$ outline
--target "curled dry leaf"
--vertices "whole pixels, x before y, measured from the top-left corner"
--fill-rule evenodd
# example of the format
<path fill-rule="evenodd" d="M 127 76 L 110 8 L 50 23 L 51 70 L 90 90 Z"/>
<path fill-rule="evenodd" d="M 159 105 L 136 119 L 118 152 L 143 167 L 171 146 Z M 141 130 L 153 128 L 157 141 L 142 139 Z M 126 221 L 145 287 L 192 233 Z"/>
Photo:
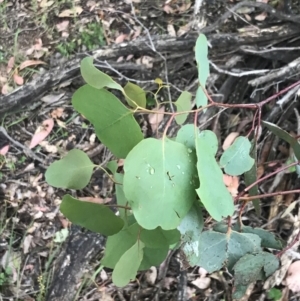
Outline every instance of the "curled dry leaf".
<path fill-rule="evenodd" d="M 239 133 L 237 132 L 231 132 L 225 139 L 222 146 L 223 150 L 225 150 L 229 148 L 233 143 L 235 139 L 239 136 Z"/>
<path fill-rule="evenodd" d="M 20 71 L 30 66 L 34 66 L 42 64 L 46 64 L 46 63 L 40 60 L 28 60 L 24 61 L 24 62 L 20 64 L 19 69 Z"/>
<path fill-rule="evenodd" d="M 154 114 L 149 114 L 148 117 L 150 119 L 148 119 L 151 126 L 152 131 L 155 132 L 157 129 L 160 123 L 163 119 L 164 118 L 164 114 L 161 114 L 165 112 L 165 110 L 164 106 L 161 106 L 158 110 L 156 109 L 154 110 L 160 112 L 159 114 L 153 113 Z"/>
<path fill-rule="evenodd" d="M 286 285 L 292 292 L 297 293 L 295 292 L 300 292 L 300 261 L 296 261 L 291 264 L 287 272 Z"/>
<path fill-rule="evenodd" d="M 46 138 L 50 133 L 54 125 L 54 121 L 52 118 L 44 121 L 41 126 L 38 127 L 34 135 L 33 136 L 29 146 L 30 149 L 34 148 L 36 146 Z"/>

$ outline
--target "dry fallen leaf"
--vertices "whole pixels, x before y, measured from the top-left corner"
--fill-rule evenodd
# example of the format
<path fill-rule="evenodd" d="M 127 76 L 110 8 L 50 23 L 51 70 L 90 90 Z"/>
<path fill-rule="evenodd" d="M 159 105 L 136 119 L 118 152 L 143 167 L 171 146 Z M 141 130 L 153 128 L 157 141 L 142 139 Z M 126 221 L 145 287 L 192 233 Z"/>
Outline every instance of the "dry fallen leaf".
<path fill-rule="evenodd" d="M 296 261 L 291 264 L 287 272 L 286 285 L 291 291 L 295 293 L 300 292 L 300 261 Z"/>
<path fill-rule="evenodd" d="M 239 133 L 237 132 L 231 132 L 225 139 L 222 146 L 223 150 L 225 150 L 229 148 L 237 137 L 239 136 Z"/>
<path fill-rule="evenodd" d="M 115 43 L 117 44 L 121 44 L 120 43 L 124 42 L 124 40 L 128 39 L 128 35 L 126 34 L 121 34 L 115 39 Z"/>
<path fill-rule="evenodd" d="M 30 66 L 33 66 L 42 64 L 46 64 L 46 63 L 40 60 L 28 60 L 24 61 L 24 62 L 20 64 L 19 68 L 20 72 L 21 70 L 26 68 Z"/>
<path fill-rule="evenodd" d="M 9 149 L 9 145 L 7 145 L 3 147 L 0 149 L 0 155 L 5 156 L 7 153 Z"/>
<path fill-rule="evenodd" d="M 266 12 L 262 12 L 262 13 L 256 16 L 255 19 L 255 20 L 260 21 L 264 21 L 267 16 L 267 13 Z"/>
<path fill-rule="evenodd" d="M 69 25 L 69 21 L 68 20 L 64 20 L 66 21 L 62 21 L 61 23 L 56 24 L 56 27 L 58 32 L 66 31 Z"/>
<path fill-rule="evenodd" d="M 191 282 L 192 284 L 196 286 L 200 289 L 207 289 L 210 285 L 211 279 L 208 277 L 198 277 L 198 278 Z"/>
<path fill-rule="evenodd" d="M 58 153 L 58 149 L 57 146 L 49 144 L 49 142 L 47 141 L 42 141 L 38 144 L 46 150 L 46 152 L 55 154 Z"/>
<path fill-rule="evenodd" d="M 233 197 L 237 196 L 238 192 L 239 180 L 239 178 L 235 176 L 232 176 L 225 174 L 223 176 L 223 181 L 227 188 L 230 193 Z"/>
<path fill-rule="evenodd" d="M 49 7 L 53 5 L 55 1 L 52 1 L 42 0 L 39 5 L 41 8 L 45 8 Z"/>
<path fill-rule="evenodd" d="M 24 80 L 23 77 L 22 77 L 19 75 L 15 73 L 13 76 L 13 79 L 16 84 L 21 86 L 22 85 L 24 84 Z"/>
<path fill-rule="evenodd" d="M 52 118 L 45 120 L 42 124 L 42 126 L 39 126 L 32 138 L 29 148 L 31 149 L 38 145 L 41 142 L 49 135 L 54 125 L 54 121 Z"/>
<path fill-rule="evenodd" d="M 77 16 L 81 14 L 83 10 L 81 6 L 76 6 L 71 9 L 67 9 L 61 12 L 58 16 L 59 17 L 73 17 Z"/>
<path fill-rule="evenodd" d="M 9 86 L 7 83 L 3 85 L 1 91 L 2 94 L 5 95 L 6 95 L 13 91 L 13 87 Z"/>
<path fill-rule="evenodd" d="M 175 11 L 168 5 L 164 5 L 163 10 L 164 12 L 168 14 L 171 14 Z"/>
<path fill-rule="evenodd" d="M 6 68 L 7 73 L 10 73 L 14 66 L 15 59 L 16 58 L 12 57 L 8 60 L 7 69 Z"/>
<path fill-rule="evenodd" d="M 173 25 L 172 24 L 168 24 L 167 29 L 168 32 L 171 37 L 176 37 L 176 31 Z"/>
<path fill-rule="evenodd" d="M 199 277 L 195 279 L 192 283 L 193 284 L 199 288 L 202 289 L 207 289 L 209 287 L 211 280 L 211 278 L 210 277 L 206 277 L 207 273 L 207 272 L 204 268 L 200 267 L 198 271 L 199 273 Z"/>
<path fill-rule="evenodd" d="M 54 110 L 50 113 L 52 118 L 54 118 L 54 119 L 62 117 L 64 110 L 64 108 L 60 107 L 58 107 L 58 108 Z"/>
<path fill-rule="evenodd" d="M 26 236 L 23 242 L 23 248 L 24 254 L 26 254 L 30 251 L 29 250 L 33 237 L 32 235 L 26 235 Z"/>

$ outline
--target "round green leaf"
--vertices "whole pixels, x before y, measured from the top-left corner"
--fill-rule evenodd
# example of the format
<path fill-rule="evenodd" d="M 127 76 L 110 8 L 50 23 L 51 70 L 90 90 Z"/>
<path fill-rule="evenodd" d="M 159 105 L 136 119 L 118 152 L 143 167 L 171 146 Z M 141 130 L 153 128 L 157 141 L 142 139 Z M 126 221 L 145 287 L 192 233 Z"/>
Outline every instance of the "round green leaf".
<path fill-rule="evenodd" d="M 233 144 L 229 148 L 225 150 L 221 157 L 220 162 L 221 167 L 224 168 L 226 173 L 232 176 L 240 175 L 250 170 L 254 163 L 254 159 L 250 157 L 249 152 L 250 152 L 251 144 L 248 138 L 240 136 L 241 137 L 236 138 Z"/>
<path fill-rule="evenodd" d="M 175 229 L 191 207 L 196 197 L 195 188 L 198 183 L 196 176 L 195 163 L 192 156 L 184 145 L 167 139 L 161 140 L 157 140 L 153 138 L 149 138 L 142 141 L 130 152 L 125 161 L 124 166 L 124 193 L 130 204 L 135 217 L 137 221 L 143 228 L 151 230 L 159 226 L 166 230 Z"/>
<path fill-rule="evenodd" d="M 120 218 L 115 215 L 107 206 L 100 204 L 83 201 L 81 201 L 69 195 L 65 195 L 62 200 L 60 207 L 61 212 L 73 223 L 81 226 L 85 228 L 94 232 L 100 233 L 104 235 L 113 235 L 117 233 L 122 229 L 124 225 L 124 221 Z"/>
<path fill-rule="evenodd" d="M 77 149 L 73 149 L 63 158 L 51 164 L 46 171 L 45 176 L 47 183 L 52 186 L 59 188 L 76 189 L 83 189 L 89 182 L 91 178 L 94 166 L 95 166 L 91 161 L 87 155 L 82 151 Z"/>

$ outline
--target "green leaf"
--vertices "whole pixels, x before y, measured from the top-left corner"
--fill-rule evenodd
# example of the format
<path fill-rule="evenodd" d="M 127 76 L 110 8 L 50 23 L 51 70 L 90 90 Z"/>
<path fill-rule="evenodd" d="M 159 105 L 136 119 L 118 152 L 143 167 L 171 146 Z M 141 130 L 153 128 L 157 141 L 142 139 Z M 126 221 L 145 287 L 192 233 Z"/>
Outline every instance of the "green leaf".
<path fill-rule="evenodd" d="M 146 96 L 146 92 L 140 87 L 139 86 L 132 83 L 128 82 L 124 88 L 125 96 L 127 102 L 131 107 L 136 108 L 136 104 L 141 107 L 144 108 L 146 108 L 146 103 L 147 101 Z"/>
<path fill-rule="evenodd" d="M 117 217 L 107 206 L 100 204 L 83 201 L 81 201 L 67 194 L 63 198 L 60 207 L 61 212 L 73 223 L 81 226 L 85 228 L 94 232 L 100 233 L 104 235 L 113 235 L 119 232 L 123 228 L 124 222 L 121 218 Z"/>
<path fill-rule="evenodd" d="M 113 175 L 117 172 L 118 166 L 117 160 L 111 160 L 113 161 L 109 161 L 106 166 L 106 168 L 110 170 Z"/>
<path fill-rule="evenodd" d="M 181 112 L 188 111 L 191 109 L 191 102 L 192 94 L 186 91 L 183 91 L 177 100 L 174 104 L 175 104 L 177 108 L 177 112 Z M 175 120 L 179 125 L 183 124 L 186 120 L 188 116 L 188 113 L 184 113 L 184 114 L 177 115 L 175 116 Z"/>
<path fill-rule="evenodd" d="M 113 269 L 117 263 L 125 252 L 134 245 L 138 238 L 140 229 L 139 225 L 135 223 L 130 226 L 124 229 L 118 233 L 112 236 L 108 237 L 104 256 L 101 262 L 106 267 Z M 169 249 L 169 244 L 178 238 L 178 234 L 174 235 L 170 232 L 171 235 L 167 236 L 165 242 L 158 248 L 153 248 L 154 245 L 149 242 L 147 238 L 152 236 L 143 236 L 148 246 L 150 243 L 151 248 L 145 246 L 143 259 L 138 269 L 141 270 L 147 270 L 152 266 L 156 266 L 162 263 L 165 259 L 168 253 Z M 157 247 L 160 245 L 156 243 Z"/>
<path fill-rule="evenodd" d="M 123 92 L 123 88 L 117 83 L 109 76 L 97 69 L 93 64 L 93 58 L 91 57 L 85 57 L 81 62 L 80 69 L 82 77 L 83 77 L 87 84 L 97 89 L 101 89 L 105 87 L 106 87 L 119 90 Z"/>
<path fill-rule="evenodd" d="M 235 285 L 247 285 L 257 280 L 261 279 L 262 272 L 264 276 L 267 277 L 269 276 L 277 270 L 279 266 L 279 262 L 276 256 L 270 253 L 265 252 L 261 252 L 256 254 L 247 254 L 237 261 L 234 267 L 235 277 L 234 275 L 235 281 Z"/>
<path fill-rule="evenodd" d="M 196 191 L 206 209 L 215 220 L 220 221 L 224 217 L 231 216 L 234 212 L 234 206 L 232 197 L 230 194 L 223 181 L 223 174 L 215 158 L 218 146 L 218 141 L 216 135 L 211 131 L 205 130 L 200 133 L 196 140 L 197 166 L 200 183 L 200 187 Z"/>
<path fill-rule="evenodd" d="M 192 124 L 185 124 L 187 125 L 183 125 L 179 130 L 176 137 L 176 142 L 182 143 L 183 144 L 189 149 L 190 149 L 191 154 L 195 149 L 195 130 L 197 134 L 200 131 Z"/>
<path fill-rule="evenodd" d="M 167 139 L 159 140 L 153 138 L 149 138 L 142 141 L 130 152 L 125 161 L 124 166 L 124 193 L 130 204 L 135 217 L 138 223 L 144 228 L 149 230 L 157 228 L 159 226 L 166 230 L 176 229 L 180 222 L 190 209 L 196 198 L 195 188 L 198 183 L 196 176 L 195 162 L 195 158 L 184 145 Z"/>
<path fill-rule="evenodd" d="M 202 233 L 198 242 L 199 246 L 198 256 L 199 260 L 197 264 L 198 265 L 206 269 L 210 273 L 221 269 L 225 264 L 231 270 L 235 263 L 243 256 L 248 253 L 258 252 L 261 250 L 260 245 L 261 240 L 257 235 L 249 234 L 243 234 L 232 231 L 228 234 L 225 234 L 212 231 L 206 231 Z"/>
<path fill-rule="evenodd" d="M 232 296 L 234 300 L 238 300 L 242 299 L 242 298 L 246 293 L 248 286 L 238 285 L 236 286 L 234 286 L 234 291 Z"/>
<path fill-rule="evenodd" d="M 82 114 L 94 125 L 96 134 L 103 144 L 107 146 L 116 157 L 121 158 L 125 158 L 132 148 L 143 139 L 143 135 L 139 126 L 133 116 L 133 112 L 127 108 L 111 93 L 104 89 L 98 90 L 88 85 L 84 85 L 75 92 L 72 99 L 72 102 L 75 109 Z"/>
<path fill-rule="evenodd" d="M 144 256 L 142 261 L 138 269 L 139 271 L 148 270 L 150 267 L 155 266 L 159 266 L 166 258 L 168 254 L 169 249 L 168 246 L 163 246 L 165 247 L 157 248 L 144 248 Z"/>
<path fill-rule="evenodd" d="M 242 226 L 241 231 L 243 233 L 250 233 L 258 235 L 261 239 L 262 240 L 261 245 L 262 247 L 276 249 L 281 250 L 282 248 L 282 244 L 280 240 L 276 238 L 276 237 L 274 234 L 260 228 L 254 228 L 247 226 Z"/>
<path fill-rule="evenodd" d="M 202 213 L 202 209 L 197 201 L 193 206 L 188 213 L 181 222 L 178 228 L 182 236 L 182 241 L 183 243 L 182 250 L 191 266 L 195 266 L 199 260 L 198 255 L 199 251 L 198 250 L 198 243 L 200 240 L 202 230 L 204 225 Z"/>
<path fill-rule="evenodd" d="M 273 300 L 276 301 L 281 299 L 282 298 L 282 294 L 281 290 L 275 288 L 271 288 L 269 292 L 268 290 L 268 298 Z"/>
<path fill-rule="evenodd" d="M 226 250 L 227 242 L 226 235 L 219 233 L 211 231 L 206 231 L 202 233 L 198 242 L 195 242 L 195 244 L 198 244 L 198 251 L 196 255 L 199 259 L 197 264 L 205 269 L 210 273 L 221 269 L 227 258 Z"/>
<path fill-rule="evenodd" d="M 198 89 L 196 97 L 196 103 L 198 108 L 202 105 L 206 105 L 207 103 L 207 98 L 201 87 L 201 86 L 205 89 L 207 79 L 209 75 L 209 71 L 208 50 L 208 45 L 206 36 L 202 34 L 200 34 L 196 42 L 195 51 L 195 56 L 198 68 L 198 76 L 199 82 L 201 85 Z"/>
<path fill-rule="evenodd" d="M 124 253 L 116 265 L 112 275 L 112 279 L 115 285 L 119 287 L 123 287 L 127 285 L 130 281 L 135 279 L 137 272 L 143 258 L 143 253 L 144 245 L 141 241 L 137 241 L 131 248 Z"/>
<path fill-rule="evenodd" d="M 261 251 L 261 240 L 259 236 L 254 234 L 246 233 L 240 233 L 233 231 L 232 231 L 230 235 L 230 238 L 228 242 L 227 250 L 228 254 L 228 259 L 227 266 L 231 271 L 235 264 L 244 254 L 248 253 L 252 253 Z"/>
<path fill-rule="evenodd" d="M 208 105 L 208 99 L 201 86 L 199 86 L 196 93 L 196 98 L 195 100 L 197 108 L 202 107 L 203 105 L 203 107 Z M 207 110 L 207 108 L 203 109 L 203 110 L 204 114 Z"/>
<path fill-rule="evenodd" d="M 250 170 L 254 163 L 254 159 L 249 156 L 249 152 L 251 147 L 251 143 L 249 142 L 248 138 L 240 136 L 240 137 L 236 138 L 233 144 L 229 148 L 225 150 L 221 157 L 220 162 L 221 167 L 224 168 L 226 173 L 232 176 L 242 175 L 243 173 Z"/>
<path fill-rule="evenodd" d="M 153 230 L 147 230 L 145 229 L 141 230 L 140 235 L 140 240 L 144 243 L 146 247 L 151 248 L 161 248 L 179 242 L 180 238 L 180 233 L 177 229 L 171 230 L 164 230 L 159 227 Z"/>
<path fill-rule="evenodd" d="M 257 158 L 256 143 L 254 139 L 251 144 L 252 146 L 250 156 L 254 158 L 254 163 L 249 171 L 245 172 L 245 183 L 246 187 L 247 187 L 257 181 L 257 166 L 256 161 L 257 163 Z M 260 216 L 261 214 L 261 212 L 260 199 L 253 199 L 252 202 L 255 209 L 257 215 Z M 249 191 L 249 195 L 252 196 L 257 195 L 259 194 L 258 189 L 258 185 L 254 185 Z"/>
<path fill-rule="evenodd" d="M 124 194 L 123 187 L 123 179 L 124 175 L 119 173 L 117 173 L 118 165 L 117 160 L 112 160 L 114 161 L 109 161 L 106 166 L 106 168 L 110 170 L 112 173 L 114 177 L 115 182 L 116 200 L 118 205 L 123 206 L 127 206 L 128 202 Z M 119 213 L 121 218 L 126 222 L 127 222 L 127 218 L 129 215 L 128 209 L 126 213 L 126 209 L 122 208 L 118 208 Z"/>
<path fill-rule="evenodd" d="M 108 268 L 113 269 L 115 268 L 115 266 L 120 259 L 123 254 L 134 245 L 137 240 L 138 232 L 140 228 L 138 224 L 134 222 L 134 224 L 128 227 L 123 229 L 119 232 L 113 236 L 109 236 L 107 239 L 104 256 L 101 261 L 101 264 Z"/>
<path fill-rule="evenodd" d="M 290 134 L 283 130 L 281 128 L 274 124 L 269 122 L 263 121 L 262 123 L 274 134 L 288 143 L 289 143 L 292 148 L 293 148 L 296 158 L 300 161 L 300 145 L 297 140 L 297 139 L 291 136 Z"/>
<path fill-rule="evenodd" d="M 121 206 L 125 206 L 128 205 L 128 201 L 125 196 L 123 189 L 123 185 L 119 185 L 122 184 L 123 183 L 124 175 L 119 173 L 115 173 L 114 176 L 115 181 L 120 184 L 115 184 L 116 196 L 117 204 Z M 118 208 L 120 215 L 120 217 L 124 219 L 128 214 L 128 210 L 124 209 L 125 208 Z M 127 211 L 127 214 L 126 212 Z"/>
<path fill-rule="evenodd" d="M 45 174 L 46 181 L 50 185 L 58 188 L 77 189 L 83 189 L 89 182 L 91 178 L 94 166 L 95 166 L 91 161 L 87 155 L 82 151 L 77 149 L 73 149 L 63 158 L 51 164 L 48 168 Z"/>

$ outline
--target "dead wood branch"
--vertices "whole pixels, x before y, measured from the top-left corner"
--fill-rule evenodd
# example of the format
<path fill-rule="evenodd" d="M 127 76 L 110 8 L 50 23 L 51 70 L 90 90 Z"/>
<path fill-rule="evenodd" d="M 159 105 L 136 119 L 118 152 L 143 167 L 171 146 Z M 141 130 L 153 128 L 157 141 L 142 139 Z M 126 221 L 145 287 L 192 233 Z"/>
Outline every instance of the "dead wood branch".
<path fill-rule="evenodd" d="M 119 57 L 133 54 L 137 57 L 147 55 L 154 57 L 159 57 L 151 48 L 147 39 L 143 38 L 135 41 L 130 42 L 103 48 L 90 53 L 79 54 L 73 59 L 61 65 L 51 68 L 23 86 L 8 95 L 0 97 L 0 115 L 17 110 L 22 107 L 38 100 L 50 90 L 63 84 L 64 82 L 71 81 L 79 75 L 80 61 L 84 56 L 91 55 L 96 61 L 107 61 L 118 70 L 118 64 L 115 63 Z M 299 34 L 299 27 L 288 23 L 288 25 L 274 26 L 270 28 L 247 32 L 240 34 L 236 33 L 230 34 L 208 34 L 207 37 L 212 47 L 211 54 L 211 58 L 230 52 L 239 52 L 241 47 L 247 45 L 255 45 L 264 46 L 271 42 L 285 40 Z M 162 53 L 167 56 L 174 52 L 179 53 L 188 51 L 192 52 L 198 33 L 192 32 L 185 36 L 177 38 L 161 36 L 152 37 L 152 41 L 158 54 Z M 154 75 L 149 69 L 148 76 Z M 154 78 L 146 78 L 146 74 L 144 80 Z M 135 65 L 134 69 L 139 68 Z M 128 70 L 131 67 L 127 65 Z"/>

